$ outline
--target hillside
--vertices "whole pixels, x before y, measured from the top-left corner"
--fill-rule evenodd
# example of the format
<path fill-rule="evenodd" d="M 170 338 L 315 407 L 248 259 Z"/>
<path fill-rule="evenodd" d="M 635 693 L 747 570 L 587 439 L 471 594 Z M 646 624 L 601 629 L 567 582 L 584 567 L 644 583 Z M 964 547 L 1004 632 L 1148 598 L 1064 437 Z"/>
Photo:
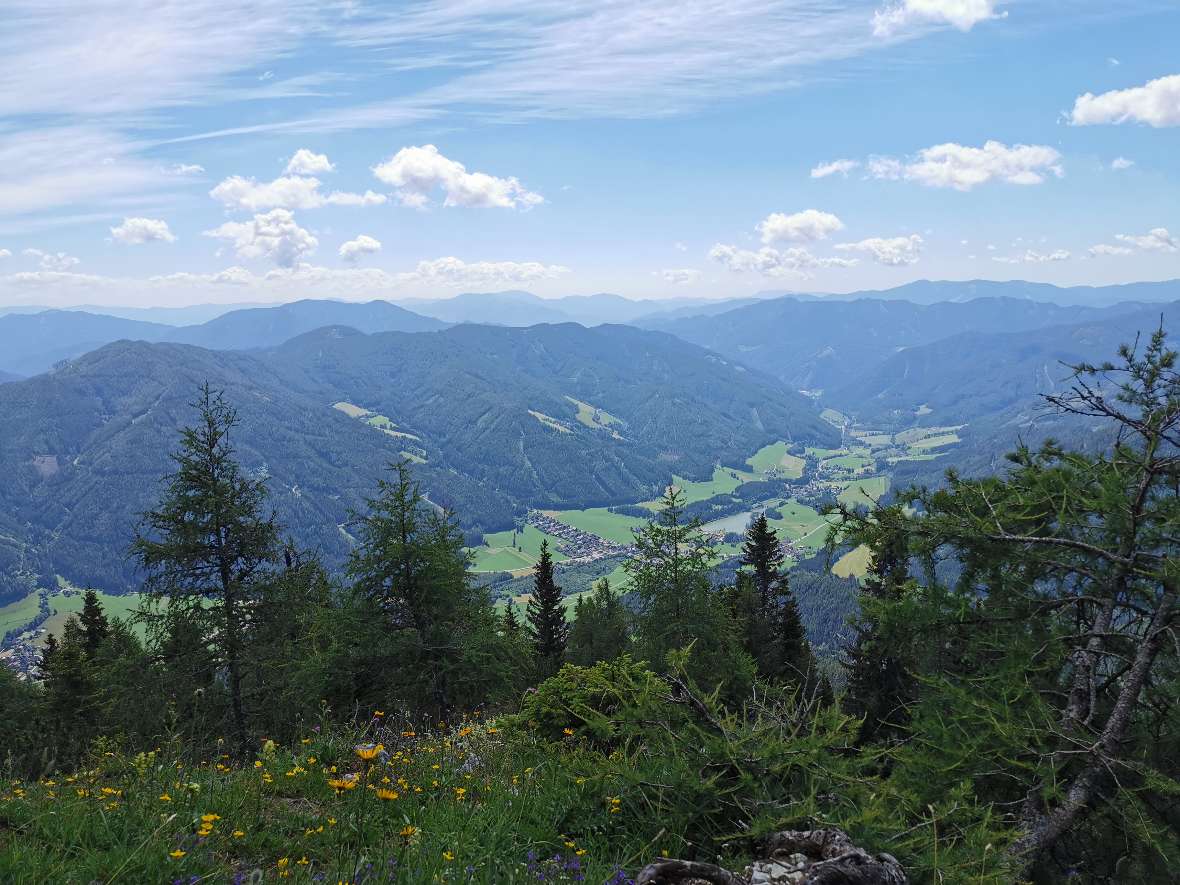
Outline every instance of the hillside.
<path fill-rule="evenodd" d="M 360 303 L 319 300 L 305 300 L 282 305 L 234 310 L 197 325 L 175 326 L 79 310 L 56 310 L 0 316 L 0 369 L 28 376 L 47 370 L 61 360 L 73 358 L 117 340 L 170 341 L 226 350 L 270 347 L 319 327 L 336 324 L 350 325 L 367 332 L 392 331 L 418 332 L 444 328 L 446 324 L 383 301 Z"/>
<path fill-rule="evenodd" d="M 0 383 L 5 383 L 20 380 L 22 376 L 12 373 L 0 371 Z"/>
<path fill-rule="evenodd" d="M 1069 307 L 1028 300 L 1008 298 L 979 298 L 961 303 L 950 302 L 922 305 L 910 302 L 867 298 L 851 301 L 793 297 L 783 297 L 753 304 L 716 315 L 650 323 L 655 327 L 772 374 L 795 388 L 836 389 L 859 382 L 873 367 L 902 349 L 926 344 L 963 332 L 1012 332 L 1133 312 L 1143 305 L 1123 305 L 1107 308 Z"/>
<path fill-rule="evenodd" d="M 339 527 L 372 489 L 385 464 L 407 452 L 418 462 L 414 471 L 433 502 L 460 510 L 469 531 L 506 529 L 525 507 L 581 506 L 648 499 L 675 474 L 706 480 L 717 462 L 738 462 L 777 438 L 829 443 L 835 435 L 805 399 L 780 389 L 773 381 L 669 336 L 618 327 L 593 330 L 565 325 L 520 330 L 465 326 L 438 333 L 364 335 L 350 329 L 323 329 L 261 354 L 218 352 L 169 343 L 118 342 L 86 355 L 52 373 L 0 387 L 0 567 L 10 593 L 27 586 L 17 575 L 48 580 L 55 574 L 111 590 L 129 586 L 130 572 L 123 555 L 138 514 L 153 502 L 179 427 L 192 418 L 188 404 L 202 381 L 224 388 L 243 418 L 236 444 L 245 467 L 268 474 L 276 509 L 301 545 L 318 547 L 337 563 L 349 541 Z"/>

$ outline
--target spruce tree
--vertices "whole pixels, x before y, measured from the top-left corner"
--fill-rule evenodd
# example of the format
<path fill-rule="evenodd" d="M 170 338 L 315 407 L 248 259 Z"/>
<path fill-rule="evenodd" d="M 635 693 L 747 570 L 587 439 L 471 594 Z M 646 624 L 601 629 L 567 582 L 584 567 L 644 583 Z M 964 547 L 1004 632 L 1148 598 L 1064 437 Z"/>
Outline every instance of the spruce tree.
<path fill-rule="evenodd" d="M 776 587 L 780 600 L 777 622 L 777 675 L 784 683 L 802 688 L 806 696 L 811 697 L 818 685 L 817 663 L 804 628 L 797 601 L 790 589 L 788 578 L 784 575 L 779 580 Z"/>
<path fill-rule="evenodd" d="M 772 608 L 774 588 L 782 569 L 784 558 L 776 531 L 770 526 L 765 513 L 759 513 L 748 527 L 743 547 L 742 564 L 750 567 L 755 587 L 759 595 L 762 611 Z"/>
<path fill-rule="evenodd" d="M 534 570 L 534 587 L 526 612 L 529 636 L 532 640 L 538 669 L 543 678 L 557 671 L 564 654 L 569 631 L 560 587 L 555 583 L 553 562 L 546 538 L 541 544 L 540 557 Z"/>
<path fill-rule="evenodd" d="M 513 602 L 509 601 L 505 607 L 503 619 L 503 629 L 506 636 L 513 638 L 519 635 L 521 626 L 516 610 L 516 606 Z"/>
<path fill-rule="evenodd" d="M 84 600 L 80 618 L 84 634 L 84 641 L 87 652 L 92 658 L 102 643 L 110 635 L 110 625 L 103 610 L 97 594 L 93 589 L 86 589 L 84 596 Z"/>
<path fill-rule="evenodd" d="M 578 597 L 567 643 L 566 657 L 569 662 L 583 666 L 590 666 L 601 661 L 611 661 L 630 650 L 629 618 L 626 608 L 610 586 L 609 581 L 604 578 L 595 585 L 591 594 Z"/>
<path fill-rule="evenodd" d="M 179 449 L 171 456 L 176 465 L 157 508 L 143 515 L 143 522 L 132 545 L 132 554 L 146 574 L 145 591 L 156 599 L 164 598 L 192 621 L 226 670 L 233 730 L 240 752 L 245 752 L 249 743 L 247 715 L 244 702 L 243 677 L 251 615 L 282 550 L 274 514 L 266 512 L 266 482 L 245 475 L 236 461 L 230 437 L 238 422 L 236 411 L 206 381 L 193 405 L 198 413 L 198 424 L 182 429 Z"/>

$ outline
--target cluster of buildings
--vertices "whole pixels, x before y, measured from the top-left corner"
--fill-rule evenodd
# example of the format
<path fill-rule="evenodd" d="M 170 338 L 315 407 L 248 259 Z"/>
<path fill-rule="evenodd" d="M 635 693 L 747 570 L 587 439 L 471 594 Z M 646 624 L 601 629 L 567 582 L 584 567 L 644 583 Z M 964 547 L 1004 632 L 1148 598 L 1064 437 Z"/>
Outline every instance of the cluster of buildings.
<path fill-rule="evenodd" d="M 543 532 L 561 540 L 560 549 L 571 561 L 587 562 L 611 556 L 633 554 L 634 548 L 630 545 L 621 545 L 591 533 L 573 527 L 539 511 L 529 511 L 527 522 Z"/>

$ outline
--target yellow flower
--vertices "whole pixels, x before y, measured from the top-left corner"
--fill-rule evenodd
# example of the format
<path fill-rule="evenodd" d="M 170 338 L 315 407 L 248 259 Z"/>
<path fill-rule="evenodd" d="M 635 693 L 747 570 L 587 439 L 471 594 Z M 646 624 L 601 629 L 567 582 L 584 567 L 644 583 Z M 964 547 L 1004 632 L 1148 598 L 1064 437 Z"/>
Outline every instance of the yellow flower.
<path fill-rule="evenodd" d="M 385 715 L 383 711 L 374 711 L 373 716 L 376 718 L 381 718 Z"/>
<path fill-rule="evenodd" d="M 168 802 L 172 801 L 170 795 L 166 792 L 159 795 L 159 801 Z"/>
<path fill-rule="evenodd" d="M 338 821 L 334 818 L 329 817 L 327 820 L 328 825 L 330 826 L 334 826 L 337 822 Z"/>
<path fill-rule="evenodd" d="M 233 838 L 237 839 L 241 839 L 246 835 L 244 831 L 239 829 L 235 830 L 231 834 Z"/>
<path fill-rule="evenodd" d="M 256 760 L 254 763 L 254 767 L 257 769 L 261 769 L 263 766 L 263 762 L 260 760 Z"/>
<path fill-rule="evenodd" d="M 301 739 L 301 743 L 304 745 L 310 744 L 311 742 L 311 738 L 303 738 L 305 739 Z"/>
<path fill-rule="evenodd" d="M 212 823 L 216 821 L 221 819 L 221 816 L 213 813 L 208 813 L 201 816 L 201 820 L 206 823 Z"/>
<path fill-rule="evenodd" d="M 307 760 L 308 764 L 315 764 L 316 762 L 316 757 L 312 756 L 307 758 L 309 759 Z"/>
<path fill-rule="evenodd" d="M 178 848 L 170 852 L 170 856 L 175 859 L 179 859 L 185 857 L 187 852 L 186 852 Z"/>
<path fill-rule="evenodd" d="M 281 870 L 286 868 L 289 863 L 289 858 L 285 857 L 278 859 L 276 867 Z"/>
<path fill-rule="evenodd" d="M 454 860 L 454 855 L 450 850 L 442 852 L 442 857 L 445 861 L 449 862 Z"/>
<path fill-rule="evenodd" d="M 400 796 L 396 791 L 389 789 L 383 788 L 377 790 L 376 794 L 378 798 L 387 801 L 395 800 Z"/>
<path fill-rule="evenodd" d="M 401 736 L 411 738 L 416 736 L 416 732 L 412 730 L 406 730 L 401 733 Z"/>
<path fill-rule="evenodd" d="M 300 860 L 297 863 L 304 866 L 308 865 L 310 862 L 306 856 L 302 856 Z"/>
<path fill-rule="evenodd" d="M 467 792 L 465 788 L 461 787 L 456 787 L 454 791 L 456 799 L 461 801 L 464 797 Z"/>
<path fill-rule="evenodd" d="M 563 729 L 563 734 L 566 736 L 574 736 L 574 729 L 567 727 Z"/>
<path fill-rule="evenodd" d="M 383 750 L 383 745 L 379 744 L 365 744 L 356 746 L 354 750 L 357 756 L 364 761 L 370 761 L 376 758 Z"/>
<path fill-rule="evenodd" d="M 581 857 L 587 853 L 586 849 L 578 849 L 574 852 L 576 856 Z"/>
<path fill-rule="evenodd" d="M 576 842 L 567 840 L 564 843 L 565 847 L 570 848 L 575 848 Z"/>
<path fill-rule="evenodd" d="M 399 831 L 399 836 L 408 839 L 413 837 L 418 832 L 417 828 L 408 824 Z"/>

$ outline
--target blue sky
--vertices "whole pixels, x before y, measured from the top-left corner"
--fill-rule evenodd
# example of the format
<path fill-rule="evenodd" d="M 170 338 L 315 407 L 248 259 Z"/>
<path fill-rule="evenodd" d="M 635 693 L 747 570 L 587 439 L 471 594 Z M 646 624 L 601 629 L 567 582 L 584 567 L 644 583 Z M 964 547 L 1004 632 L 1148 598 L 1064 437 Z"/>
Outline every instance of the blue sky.
<path fill-rule="evenodd" d="M 294 297 L 405 298 L 522 287 L 546 296 L 611 290 L 630 297 L 728 297 L 764 290 L 843 291 L 896 285 L 914 279 L 1031 279 L 1070 285 L 1180 278 L 1180 8 L 1162 0 L 864 0 L 685 0 L 650 3 L 577 0 L 445 0 L 397 3 L 195 0 L 186 3 L 8 0 L 0 27 L 0 304 L 170 304 L 283 300 Z"/>

